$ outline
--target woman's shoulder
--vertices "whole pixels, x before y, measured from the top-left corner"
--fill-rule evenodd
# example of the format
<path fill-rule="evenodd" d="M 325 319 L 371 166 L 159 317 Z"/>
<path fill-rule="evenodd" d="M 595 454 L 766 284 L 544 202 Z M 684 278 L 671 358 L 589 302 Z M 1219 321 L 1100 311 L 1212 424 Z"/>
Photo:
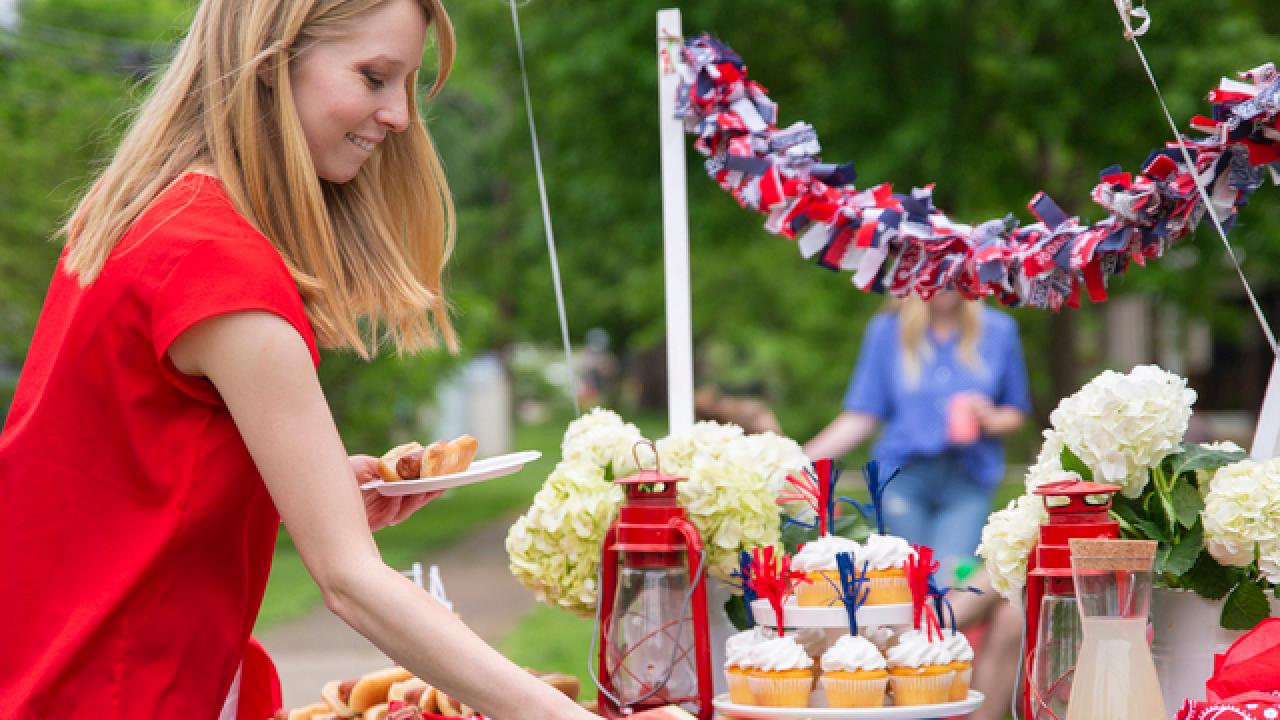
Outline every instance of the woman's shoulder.
<path fill-rule="evenodd" d="M 124 247 L 149 250 L 144 254 L 161 261 L 176 262 L 197 248 L 222 253 L 248 263 L 259 257 L 278 260 L 279 256 L 269 241 L 246 219 L 235 208 L 220 182 L 212 176 L 196 172 L 188 172 L 174 180 L 136 220 L 125 237 Z"/>
<path fill-rule="evenodd" d="M 1009 313 L 983 304 L 981 316 L 984 330 L 1002 335 L 1016 335 L 1018 328 L 1017 320 Z"/>

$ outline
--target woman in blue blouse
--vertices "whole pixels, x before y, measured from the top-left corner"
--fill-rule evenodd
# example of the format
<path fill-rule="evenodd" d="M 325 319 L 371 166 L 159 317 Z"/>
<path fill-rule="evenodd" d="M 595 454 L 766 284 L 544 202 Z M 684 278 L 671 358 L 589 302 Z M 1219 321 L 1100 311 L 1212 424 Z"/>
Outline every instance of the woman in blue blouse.
<path fill-rule="evenodd" d="M 888 531 L 913 543 L 932 546 L 945 571 L 974 553 L 991 504 L 993 491 L 1004 475 L 1003 436 L 1019 428 L 1030 410 L 1029 388 L 1016 323 L 1012 317 L 976 302 L 967 302 L 954 291 L 944 291 L 927 303 L 915 296 L 896 302 L 872 319 L 864 337 L 860 356 L 844 399 L 844 411 L 804 447 L 810 458 L 839 457 L 860 445 L 878 429 L 884 428 L 872 452 L 886 473 L 899 466 L 902 471 L 884 493 L 884 510 Z M 948 433 L 948 412 L 956 416 Z"/>

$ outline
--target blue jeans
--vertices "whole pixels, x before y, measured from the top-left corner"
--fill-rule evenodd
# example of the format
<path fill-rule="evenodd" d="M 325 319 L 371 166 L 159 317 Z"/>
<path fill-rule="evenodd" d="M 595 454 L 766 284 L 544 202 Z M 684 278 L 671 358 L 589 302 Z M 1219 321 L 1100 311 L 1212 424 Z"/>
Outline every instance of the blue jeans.
<path fill-rule="evenodd" d="M 937 457 L 917 457 L 908 462 L 883 493 L 883 509 L 887 532 L 904 538 L 910 543 L 931 546 L 941 566 L 938 577 L 942 585 L 950 584 L 952 572 L 958 564 L 973 557 L 981 536 L 981 531 L 990 512 L 994 488 L 985 487 L 974 480 L 956 459 L 945 454 Z"/>

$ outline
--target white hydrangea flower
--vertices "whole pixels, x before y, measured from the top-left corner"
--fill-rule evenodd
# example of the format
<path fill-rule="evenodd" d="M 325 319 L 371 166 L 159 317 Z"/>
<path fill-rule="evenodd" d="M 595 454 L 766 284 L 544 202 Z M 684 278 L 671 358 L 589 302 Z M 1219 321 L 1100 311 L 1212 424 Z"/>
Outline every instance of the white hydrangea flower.
<path fill-rule="evenodd" d="M 626 423 L 613 411 L 596 407 L 569 424 L 562 441 L 562 459 L 570 462 L 606 466 L 611 466 L 614 478 L 630 476 L 637 471 L 636 454 L 644 461 L 652 455 L 651 450 L 643 449 L 633 452 L 636 443 L 645 439 L 634 424 Z"/>
<path fill-rule="evenodd" d="M 685 431 L 659 440 L 657 446 L 663 472 L 687 478 L 693 471 L 696 457 L 708 458 L 716 460 L 729 454 L 732 443 L 744 437 L 744 432 L 739 426 L 731 424 L 721 424 L 711 421 L 700 421 Z"/>
<path fill-rule="evenodd" d="M 598 598 L 597 575 L 604 535 L 624 498 L 623 488 L 607 479 L 606 468 L 612 466 L 614 479 L 635 472 L 630 447 L 641 438 L 637 429 L 612 412 L 598 408 L 571 423 L 564 437 L 563 457 L 535 497 L 530 508 L 510 529 L 506 542 L 512 573 L 544 603 L 589 615 Z M 786 475 L 800 471 L 809 462 L 795 441 L 769 433 L 747 437 L 739 427 L 701 421 L 686 432 L 658 441 L 662 472 L 686 478 L 678 486 L 678 501 L 701 534 L 707 557 L 707 572 L 726 580 L 737 567 L 739 551 L 779 544 L 780 520 L 777 497 L 786 485 Z M 646 455 L 641 455 L 642 464 L 648 465 Z"/>
<path fill-rule="evenodd" d="M 1153 365 L 1136 366 L 1128 375 L 1108 370 L 1100 374 L 1073 395 L 1062 400 L 1050 417 L 1053 427 L 1077 456 L 1092 469 L 1095 481 L 1119 484 L 1127 497 L 1138 497 L 1148 481 L 1148 469 L 1179 448 L 1187 427 L 1196 394 L 1186 386 L 1186 380 Z"/>
<path fill-rule="evenodd" d="M 1206 545 L 1211 555 L 1222 564 L 1240 567 L 1249 565 L 1255 558 L 1255 547 L 1268 556 L 1266 563 L 1270 569 L 1263 572 L 1279 577 L 1280 543 L 1280 457 L 1261 463 L 1248 459 L 1221 468 L 1213 475 L 1202 515 Z"/>
<path fill-rule="evenodd" d="M 562 460 L 555 468 L 535 497 L 529 511 L 515 522 L 509 531 L 506 542 L 512 574 L 534 593 L 539 601 L 586 615 L 594 610 L 598 597 L 597 574 L 604 536 L 624 497 L 622 487 L 606 480 L 603 465 Z"/>
<path fill-rule="evenodd" d="M 740 464 L 758 467 L 767 474 L 766 482 L 775 495 L 783 493 L 788 487 L 786 476 L 800 472 L 811 463 L 800 445 L 793 439 L 770 432 L 742 436 L 732 447 L 733 454 Z"/>
<path fill-rule="evenodd" d="M 1280 541 L 1267 541 L 1259 543 L 1259 567 L 1264 577 L 1272 584 L 1280 585 Z"/>
<path fill-rule="evenodd" d="M 731 453 L 719 459 L 696 454 L 687 480 L 678 485 L 679 502 L 701 535 L 707 555 L 708 572 L 722 579 L 729 579 L 729 573 L 738 568 L 738 557 L 741 550 L 776 545 L 780 542 L 780 516 L 775 493 L 769 485 L 770 468 L 745 461 Z"/>
<path fill-rule="evenodd" d="M 1044 441 L 1035 463 L 1029 467 L 1024 480 L 1026 489 L 1028 493 L 1040 485 L 1059 479 L 1059 475 L 1064 471 L 1061 462 L 1061 455 L 1065 446 L 1062 435 L 1053 429 L 1049 428 L 1043 431 Z"/>
<path fill-rule="evenodd" d="M 1012 500 L 1006 508 L 992 513 L 982 531 L 982 541 L 976 553 L 983 558 L 995 590 L 1008 599 L 1019 602 L 1022 588 L 1025 583 L 1029 555 L 1038 538 L 1040 526 L 1049 519 L 1041 497 L 1028 494 Z"/>

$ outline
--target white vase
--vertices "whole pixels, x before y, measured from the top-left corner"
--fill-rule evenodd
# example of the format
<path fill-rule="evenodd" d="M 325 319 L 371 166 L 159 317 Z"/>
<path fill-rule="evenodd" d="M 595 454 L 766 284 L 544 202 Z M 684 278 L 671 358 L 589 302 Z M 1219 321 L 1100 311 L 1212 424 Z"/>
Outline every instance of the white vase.
<path fill-rule="evenodd" d="M 726 642 L 737 630 L 729 619 L 724 609 L 725 604 L 732 594 L 728 586 L 715 577 L 708 575 L 706 583 L 708 606 L 708 625 L 710 644 L 713 685 L 716 696 L 727 691 L 727 681 L 724 671 Z"/>
<path fill-rule="evenodd" d="M 1171 717 L 1181 708 L 1186 699 L 1205 700 L 1205 682 L 1213 675 L 1214 655 L 1225 652 L 1244 632 L 1224 629 L 1219 625 L 1224 600 L 1207 600 L 1191 591 L 1157 588 L 1152 590 L 1151 615 L 1153 630 L 1152 650 L 1166 711 Z M 1271 599 L 1271 616 L 1280 616 L 1280 601 Z"/>

